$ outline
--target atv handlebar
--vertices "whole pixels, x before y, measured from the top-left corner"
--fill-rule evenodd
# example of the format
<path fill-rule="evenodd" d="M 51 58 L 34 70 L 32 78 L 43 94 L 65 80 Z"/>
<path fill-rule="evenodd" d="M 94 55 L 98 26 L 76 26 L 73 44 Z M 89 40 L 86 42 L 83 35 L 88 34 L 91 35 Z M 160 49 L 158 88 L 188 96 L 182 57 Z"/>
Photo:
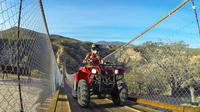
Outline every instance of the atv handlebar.
<path fill-rule="evenodd" d="M 90 63 L 94 64 L 94 62 L 90 59 L 86 60 L 88 61 L 83 61 L 81 64 L 81 66 L 85 66 L 85 65 Z"/>
<path fill-rule="evenodd" d="M 120 67 L 118 66 L 124 67 L 124 65 L 120 65 L 110 64 L 99 64 L 99 66 L 111 66 Z"/>
<path fill-rule="evenodd" d="M 90 58 L 89 60 L 88 58 L 87 63 L 89 63 L 93 62 Z"/>

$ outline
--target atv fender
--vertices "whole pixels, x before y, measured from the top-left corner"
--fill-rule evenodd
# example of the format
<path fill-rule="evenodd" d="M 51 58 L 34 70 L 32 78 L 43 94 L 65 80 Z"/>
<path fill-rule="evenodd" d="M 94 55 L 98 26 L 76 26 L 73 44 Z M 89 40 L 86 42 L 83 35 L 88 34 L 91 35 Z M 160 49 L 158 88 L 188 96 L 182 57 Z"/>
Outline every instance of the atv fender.
<path fill-rule="evenodd" d="M 78 74 L 75 74 L 74 76 L 75 78 L 73 84 L 73 88 L 76 92 L 77 89 L 78 83 Z"/>
<path fill-rule="evenodd" d="M 74 78 L 75 76 L 75 81 L 77 84 L 78 87 L 79 80 L 83 79 L 87 81 L 89 84 L 90 82 L 90 78 L 89 80 L 88 75 L 91 73 L 85 68 L 87 67 L 81 67 L 78 72 L 79 73 L 75 74 Z M 92 78 L 92 75 L 91 76 Z"/>
<path fill-rule="evenodd" d="M 78 74 L 75 74 L 74 76 L 75 78 L 74 77 L 74 82 L 78 83 Z"/>

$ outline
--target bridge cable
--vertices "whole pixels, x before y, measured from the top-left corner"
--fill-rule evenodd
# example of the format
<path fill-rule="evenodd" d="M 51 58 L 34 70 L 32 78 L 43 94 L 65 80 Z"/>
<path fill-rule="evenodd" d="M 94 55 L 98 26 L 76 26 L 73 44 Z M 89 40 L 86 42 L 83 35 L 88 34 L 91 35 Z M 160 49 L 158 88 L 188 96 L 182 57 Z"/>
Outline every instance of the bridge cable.
<path fill-rule="evenodd" d="M 42 0 L 38 0 L 38 1 L 40 5 L 41 12 L 42 14 L 43 20 L 47 34 L 50 40 L 50 36 L 47 23 L 44 11 L 43 7 Z"/>
<path fill-rule="evenodd" d="M 172 14 L 182 7 L 183 6 L 191 0 L 185 0 L 184 2 L 179 5 L 169 13 L 167 15 L 162 18 L 157 22 L 151 26 L 143 32 L 131 40 L 127 43 L 121 46 L 121 47 L 114 51 L 109 54 L 102 59 L 104 59 L 108 58 L 110 56 L 123 48 L 127 46 L 131 43 L 133 42 L 143 35 L 147 32 L 149 31 L 160 23 L 167 18 Z"/>
<path fill-rule="evenodd" d="M 191 0 L 193 8 L 195 14 L 197 25 L 198 25 L 199 35 L 200 37 L 200 27 L 198 19 L 197 11 L 193 0 Z"/>
<path fill-rule="evenodd" d="M 42 0 L 38 0 L 40 7 L 43 19 L 43 20 L 45 27 L 47 35 L 49 39 L 50 40 L 48 40 L 51 44 L 49 31 L 48 27 L 45 14 L 43 6 Z M 52 49 L 52 54 L 54 52 L 52 46 L 53 45 L 49 45 L 50 49 Z M 53 58 L 56 59 L 56 58 L 53 54 Z M 58 63 L 56 62 L 55 62 L 56 64 Z"/>
<path fill-rule="evenodd" d="M 18 28 L 17 32 L 18 30 L 17 35 L 18 40 L 17 43 L 17 68 L 18 82 L 19 95 L 20 99 L 20 105 L 21 107 L 20 112 L 23 112 L 24 109 L 23 108 L 22 94 L 21 90 L 20 77 L 20 72 L 19 74 L 20 70 L 19 65 L 20 56 L 19 52 L 19 48 L 20 44 L 19 46 L 20 32 L 20 25 L 21 19 L 22 5 L 22 0 L 20 0 L 19 12 L 18 19 Z"/>

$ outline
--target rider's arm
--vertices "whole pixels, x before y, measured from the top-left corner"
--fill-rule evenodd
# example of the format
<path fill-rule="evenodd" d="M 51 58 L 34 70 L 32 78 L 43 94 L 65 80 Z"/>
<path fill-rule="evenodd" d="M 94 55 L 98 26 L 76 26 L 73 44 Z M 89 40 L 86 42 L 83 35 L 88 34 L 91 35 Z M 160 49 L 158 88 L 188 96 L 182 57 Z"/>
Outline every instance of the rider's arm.
<path fill-rule="evenodd" d="M 110 62 L 106 62 L 101 56 L 100 59 L 100 63 L 103 64 L 112 64 Z"/>
<path fill-rule="evenodd" d="M 106 64 L 106 62 L 102 59 L 104 58 L 100 57 L 100 63 L 102 64 Z"/>
<path fill-rule="evenodd" d="M 88 58 L 89 60 L 90 53 L 87 53 L 87 54 L 82 63 L 87 63 Z"/>

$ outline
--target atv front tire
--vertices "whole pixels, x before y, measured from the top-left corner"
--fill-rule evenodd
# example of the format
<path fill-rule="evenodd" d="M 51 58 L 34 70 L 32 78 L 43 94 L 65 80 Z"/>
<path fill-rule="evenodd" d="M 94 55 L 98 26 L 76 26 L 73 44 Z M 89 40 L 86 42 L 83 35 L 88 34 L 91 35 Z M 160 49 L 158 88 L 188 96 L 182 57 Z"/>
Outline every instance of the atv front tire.
<path fill-rule="evenodd" d="M 90 99 L 90 90 L 89 85 L 86 80 L 82 79 L 81 79 L 78 84 L 78 91 L 77 92 L 78 102 L 81 107 L 87 107 L 89 105 Z"/>
<path fill-rule="evenodd" d="M 127 102 L 128 96 L 128 91 L 127 87 L 125 83 L 122 83 L 117 86 L 119 87 L 116 86 L 114 87 L 112 92 L 111 95 L 112 100 L 115 105 L 123 105 Z"/>

